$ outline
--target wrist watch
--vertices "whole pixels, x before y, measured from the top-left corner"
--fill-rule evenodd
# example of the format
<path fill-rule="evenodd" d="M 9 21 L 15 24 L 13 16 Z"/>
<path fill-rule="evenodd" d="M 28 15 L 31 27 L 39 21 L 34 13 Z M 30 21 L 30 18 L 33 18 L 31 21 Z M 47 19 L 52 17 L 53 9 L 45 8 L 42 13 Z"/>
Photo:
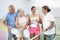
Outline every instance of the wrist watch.
<path fill-rule="evenodd" d="M 47 28 L 46 31 L 48 30 Z"/>

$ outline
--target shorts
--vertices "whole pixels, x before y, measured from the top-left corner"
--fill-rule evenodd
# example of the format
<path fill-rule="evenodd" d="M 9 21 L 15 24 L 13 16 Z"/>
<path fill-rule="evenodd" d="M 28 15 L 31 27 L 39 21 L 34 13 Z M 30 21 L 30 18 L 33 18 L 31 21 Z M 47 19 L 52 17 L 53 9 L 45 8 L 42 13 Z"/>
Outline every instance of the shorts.
<path fill-rule="evenodd" d="M 18 35 L 17 33 L 16 37 L 23 37 L 23 29 L 21 28 L 16 29 L 18 30 Z"/>
<path fill-rule="evenodd" d="M 31 27 L 30 25 L 29 30 L 30 34 L 32 34 L 36 35 L 40 33 L 40 27 L 39 26 L 35 27 Z"/>

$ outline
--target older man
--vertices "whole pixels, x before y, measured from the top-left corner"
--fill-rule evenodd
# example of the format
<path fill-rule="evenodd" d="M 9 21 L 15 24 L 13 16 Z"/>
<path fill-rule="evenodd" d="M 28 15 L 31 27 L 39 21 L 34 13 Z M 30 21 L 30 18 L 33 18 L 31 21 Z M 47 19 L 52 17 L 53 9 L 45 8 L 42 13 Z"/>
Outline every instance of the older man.
<path fill-rule="evenodd" d="M 17 16 L 18 16 L 16 12 L 15 13 L 15 9 L 13 5 L 10 5 L 8 8 L 9 11 L 6 16 L 4 20 L 3 21 L 4 25 L 7 27 L 8 33 L 8 40 L 12 40 L 13 37 L 14 39 L 15 40 L 16 40 L 16 36 L 15 35 L 11 33 L 11 29 L 14 28 L 15 28 L 15 21 Z"/>

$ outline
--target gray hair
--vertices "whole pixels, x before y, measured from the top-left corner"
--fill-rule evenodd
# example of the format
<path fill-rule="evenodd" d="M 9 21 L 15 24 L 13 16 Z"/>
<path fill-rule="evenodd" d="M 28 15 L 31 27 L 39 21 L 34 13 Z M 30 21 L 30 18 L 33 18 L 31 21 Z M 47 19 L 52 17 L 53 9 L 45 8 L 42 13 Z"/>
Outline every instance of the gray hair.
<path fill-rule="evenodd" d="M 21 9 L 18 9 L 17 12 L 19 14 L 25 11 Z"/>
<path fill-rule="evenodd" d="M 19 17 L 21 13 L 25 11 L 21 9 L 18 9 L 17 11 Z"/>

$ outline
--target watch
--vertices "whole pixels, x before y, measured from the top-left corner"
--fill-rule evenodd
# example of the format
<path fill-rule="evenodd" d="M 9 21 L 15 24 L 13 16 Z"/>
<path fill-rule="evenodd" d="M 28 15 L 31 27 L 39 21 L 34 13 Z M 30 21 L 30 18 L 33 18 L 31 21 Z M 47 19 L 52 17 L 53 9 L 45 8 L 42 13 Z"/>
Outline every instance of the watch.
<path fill-rule="evenodd" d="M 47 28 L 46 31 L 48 30 Z"/>

